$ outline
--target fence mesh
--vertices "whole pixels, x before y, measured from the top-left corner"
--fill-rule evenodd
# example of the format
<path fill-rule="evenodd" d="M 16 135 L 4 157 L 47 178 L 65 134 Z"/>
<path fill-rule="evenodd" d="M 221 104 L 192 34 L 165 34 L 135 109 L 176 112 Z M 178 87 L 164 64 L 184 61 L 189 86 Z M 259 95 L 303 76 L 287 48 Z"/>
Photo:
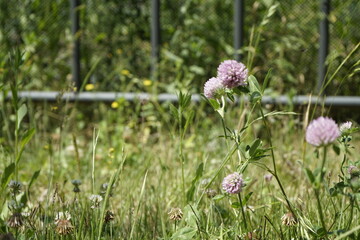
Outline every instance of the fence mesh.
<path fill-rule="evenodd" d="M 185 89 L 191 92 L 201 92 L 203 83 L 216 73 L 216 68 L 221 60 L 233 57 L 234 0 L 183 0 L 161 1 L 160 17 L 161 29 L 161 57 L 156 81 L 151 82 L 151 47 L 150 38 L 151 0 L 82 0 L 79 9 L 81 30 L 78 34 L 81 42 L 81 70 L 83 79 L 90 70 L 94 68 L 89 81 L 95 85 L 95 90 L 130 91 L 148 91 L 154 87 L 160 92 L 174 92 L 180 89 Z M 302 0 L 250 0 L 245 2 L 245 13 L 243 61 L 248 63 L 252 53 L 256 53 L 252 67 L 254 73 L 259 79 L 263 78 L 269 68 L 273 68 L 272 89 L 274 93 L 285 93 L 304 94 L 312 91 L 316 85 L 319 41 L 320 1 Z M 29 90 L 61 90 L 71 85 L 71 56 L 72 40 L 70 16 L 70 5 L 68 0 L 14 0 L 0 2 L 0 57 L 4 60 L 8 51 L 16 45 L 26 52 L 25 56 L 26 60 L 24 67 L 28 74 L 25 78 Z M 358 26 L 360 19 L 360 2 L 352 0 L 331 0 L 330 29 L 329 74 L 333 73 L 337 67 L 360 40 L 360 30 Z M 360 95 L 360 90 L 351 87 L 360 81 L 354 65 L 359 58 L 359 50 L 349 60 L 329 88 L 329 93 Z M 275 12 L 262 27 L 261 23 L 273 4 L 278 4 Z M 260 32 L 259 45 L 253 49 L 256 38 Z M 0 67 L 4 67 L 4 61 L 0 60 Z"/>

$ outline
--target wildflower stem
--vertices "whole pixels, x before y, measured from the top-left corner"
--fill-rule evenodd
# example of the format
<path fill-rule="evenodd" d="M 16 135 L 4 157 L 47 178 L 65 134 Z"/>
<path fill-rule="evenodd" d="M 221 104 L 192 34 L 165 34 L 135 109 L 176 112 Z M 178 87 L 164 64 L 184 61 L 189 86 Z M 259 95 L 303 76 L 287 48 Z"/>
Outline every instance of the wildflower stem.
<path fill-rule="evenodd" d="M 292 208 L 284 189 L 280 180 L 277 174 L 275 158 L 273 148 L 271 137 L 271 132 L 264 115 L 261 105 L 259 105 L 261 116 L 266 129 L 268 135 L 268 139 L 270 147 L 271 154 L 273 166 L 273 171 L 269 171 L 275 178 L 276 179 L 278 184 L 285 199 L 289 209 L 292 213 L 295 218 L 296 218 L 296 215 L 293 209 Z"/>
<path fill-rule="evenodd" d="M 347 148 L 347 144 L 348 143 L 344 142 L 345 151 L 342 163 L 341 164 L 340 170 L 343 176 L 345 176 L 345 175 L 343 171 L 343 165 L 345 164 L 347 157 L 347 152 L 348 152 Z"/>
<path fill-rule="evenodd" d="M 326 160 L 327 150 L 327 146 L 324 146 L 323 157 L 320 172 L 320 183 L 324 182 L 323 181 L 324 175 L 325 174 L 324 172 L 324 168 Z"/>
<path fill-rule="evenodd" d="M 273 148 L 271 137 L 271 132 L 264 115 L 261 105 L 259 105 L 261 116 L 265 127 L 267 132 L 269 144 L 270 145 L 271 157 L 272 155 L 273 171 L 276 176 L 277 174 L 275 159 Z"/>
<path fill-rule="evenodd" d="M 320 199 L 319 194 L 320 196 L 319 186 L 320 188 L 321 183 L 323 183 L 324 171 L 324 169 L 323 171 L 325 165 L 327 152 L 327 146 L 324 146 L 323 157 L 320 170 L 320 182 L 314 187 L 314 191 L 317 202 L 317 206 L 318 212 L 320 219 L 321 224 L 323 229 L 325 233 L 325 238 L 328 239 L 327 234 L 327 230 L 326 225 L 324 220 L 324 216 Z"/>
<path fill-rule="evenodd" d="M 241 193 L 239 191 L 238 195 L 240 206 L 242 215 L 245 228 L 245 231 L 248 232 L 247 224 L 246 219 L 246 218 L 243 206 L 241 197 Z"/>
<path fill-rule="evenodd" d="M 350 229 L 351 223 L 353 219 L 354 206 L 354 202 L 355 200 L 353 196 L 351 196 L 350 203 L 350 215 L 348 220 L 347 227 L 346 229 Z"/>
<path fill-rule="evenodd" d="M 327 230 L 324 219 L 324 215 L 323 214 L 321 202 L 319 196 L 320 195 L 319 190 L 318 188 L 314 188 L 314 191 L 317 202 L 317 207 L 320 219 L 321 224 L 323 229 L 325 233 L 325 238 L 328 239 L 327 234 Z"/>

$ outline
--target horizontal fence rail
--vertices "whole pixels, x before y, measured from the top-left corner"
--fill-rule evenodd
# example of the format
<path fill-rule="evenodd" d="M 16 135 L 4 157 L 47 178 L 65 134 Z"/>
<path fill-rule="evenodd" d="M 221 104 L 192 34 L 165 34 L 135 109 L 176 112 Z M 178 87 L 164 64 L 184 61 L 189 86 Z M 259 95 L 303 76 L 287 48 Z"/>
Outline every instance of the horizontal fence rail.
<path fill-rule="evenodd" d="M 107 92 L 83 92 L 77 93 L 73 92 L 67 93 L 36 91 L 22 91 L 17 94 L 19 98 L 35 101 L 48 101 L 52 102 L 60 100 L 65 101 L 93 102 L 97 101 L 108 102 L 112 102 L 122 98 L 128 101 L 133 101 L 138 100 L 142 101 L 151 100 L 155 100 L 161 102 L 177 102 L 178 98 L 176 94 L 171 94 L 165 93 L 157 95 L 146 93 L 139 93 Z M 292 104 L 297 105 L 304 105 L 309 103 L 328 106 L 337 106 L 360 107 L 360 97 L 356 96 L 333 96 L 323 97 L 299 95 L 292 98 L 285 96 L 276 96 L 278 97 L 265 96 L 261 99 L 263 104 L 286 105 Z M 192 94 L 192 101 L 197 102 L 201 100 L 201 94 Z M 12 96 L 11 93 L 9 93 L 6 98 L 11 100 Z M 244 101 L 249 101 L 248 97 L 244 97 Z"/>

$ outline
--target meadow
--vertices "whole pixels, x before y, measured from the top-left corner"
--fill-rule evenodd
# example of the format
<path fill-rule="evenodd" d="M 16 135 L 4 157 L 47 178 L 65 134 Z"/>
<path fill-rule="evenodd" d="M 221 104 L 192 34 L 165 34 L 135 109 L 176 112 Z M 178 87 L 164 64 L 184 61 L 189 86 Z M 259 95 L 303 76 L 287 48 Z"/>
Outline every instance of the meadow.
<path fill-rule="evenodd" d="M 357 109 L 324 105 L 325 93 L 358 95 L 360 45 L 356 33 L 349 33 L 356 22 L 356 16 L 346 25 L 337 20 L 335 14 L 355 6 L 351 1 L 334 5 L 332 28 L 344 34 L 334 40 L 336 48 L 328 58 L 328 73 L 319 93 L 324 98 L 316 104 L 305 103 L 294 106 L 290 97 L 300 93 L 314 98 L 316 47 L 306 45 L 318 41 L 316 34 L 302 38 L 303 31 L 315 31 L 306 21 L 319 18 L 317 13 L 297 20 L 306 1 L 300 0 L 291 7 L 291 13 L 286 14 L 286 4 L 270 0 L 254 1 L 247 10 L 254 23 L 247 25 L 246 30 L 251 33 L 243 50 L 243 63 L 232 60 L 233 50 L 228 36 L 231 25 L 223 25 L 218 17 L 202 23 L 201 13 L 215 6 L 215 12 L 208 16 L 219 16 L 230 9 L 232 1 L 219 2 L 214 0 L 203 2 L 199 1 L 185 1 L 178 15 L 171 14 L 177 7 L 164 5 L 163 18 L 171 16 L 178 21 L 180 27 L 174 28 L 164 20 L 164 41 L 157 79 L 149 79 L 149 52 L 148 5 L 141 1 L 133 6 L 131 1 L 122 1 L 133 8 L 119 7 L 114 0 L 100 5 L 96 12 L 90 3 L 79 8 L 86 26 L 82 35 L 84 42 L 82 63 L 87 74 L 83 78 L 83 88 L 75 90 L 71 80 L 69 65 L 71 38 L 65 27 L 60 31 L 62 19 L 68 17 L 62 9 L 69 6 L 67 1 L 57 1 L 45 8 L 37 1 L 28 1 L 18 10 L 22 18 L 17 22 L 7 22 L 16 14 L 4 1 L 0 5 L 0 23 L 1 56 L 0 65 L 0 239 L 254 239 L 360 239 L 360 160 L 358 156 L 360 141 Z M 57 90 L 61 93 L 106 90 L 145 92 L 154 94 L 149 99 L 128 101 L 121 97 L 110 103 L 69 101 L 59 98 L 55 101 L 33 101 L 17 96 L 21 90 Z M 109 12 L 131 16 L 144 15 L 119 27 L 109 13 L 98 19 L 96 14 Z M 283 94 L 289 95 L 289 105 L 262 104 L 262 97 Z M 160 92 L 177 93 L 177 102 L 159 101 L 155 95 Z M 9 32 L 22 38 L 17 46 L 15 38 L 4 38 Z M 129 41 L 135 44 L 120 49 L 117 44 Z M 295 19 L 308 29 L 299 28 L 291 22 Z M 101 33 L 96 32 L 103 23 L 109 23 Z M 55 24 L 48 24 L 42 19 L 54 19 Z M 201 93 L 201 99 L 192 98 L 193 93 Z M 351 37 L 350 44 L 340 37 Z M 297 37 L 284 34 L 292 31 Z M 26 28 L 29 21 L 34 28 Z"/>

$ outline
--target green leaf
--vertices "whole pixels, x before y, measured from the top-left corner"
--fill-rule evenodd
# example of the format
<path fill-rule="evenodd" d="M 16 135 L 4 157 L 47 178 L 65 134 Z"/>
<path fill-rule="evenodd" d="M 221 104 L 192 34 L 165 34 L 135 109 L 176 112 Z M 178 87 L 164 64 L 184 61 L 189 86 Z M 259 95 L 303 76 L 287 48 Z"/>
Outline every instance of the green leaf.
<path fill-rule="evenodd" d="M 260 92 L 258 91 L 254 91 L 256 92 L 252 92 L 250 96 L 250 102 L 254 104 L 255 103 L 260 100 L 261 100 L 262 96 Z"/>
<path fill-rule="evenodd" d="M 5 169 L 2 175 L 1 181 L 1 185 L 3 191 L 4 189 L 8 183 L 11 176 L 14 173 L 15 169 L 15 163 L 12 163 L 8 165 Z"/>
<path fill-rule="evenodd" d="M 35 128 L 31 128 L 33 129 L 28 130 L 23 137 L 20 143 L 20 150 L 17 156 L 16 157 L 16 162 L 18 163 L 20 161 L 21 157 L 26 145 L 31 139 L 35 133 Z"/>
<path fill-rule="evenodd" d="M 339 146 L 338 146 L 334 144 L 332 147 L 333 147 L 334 152 L 338 155 L 340 155 L 340 150 Z"/>
<path fill-rule="evenodd" d="M 259 92 L 260 96 L 262 91 L 262 90 L 256 78 L 252 75 L 251 74 L 248 78 L 250 92 Z"/>
<path fill-rule="evenodd" d="M 312 172 L 309 168 L 305 168 L 305 172 L 308 178 L 311 183 L 314 183 L 315 179 L 315 178 Z"/>
<path fill-rule="evenodd" d="M 29 183 L 28 188 L 29 189 L 30 189 L 33 183 L 38 177 L 40 173 L 41 169 L 37 170 L 39 171 L 34 172 L 34 173 Z"/>
<path fill-rule="evenodd" d="M 255 139 L 251 145 L 250 149 L 249 150 L 249 154 L 251 157 L 255 155 L 253 154 L 255 154 L 257 149 L 260 145 L 261 144 L 261 140 L 260 139 L 256 139 L 256 141 Z"/>
<path fill-rule="evenodd" d="M 31 139 L 35 133 L 35 128 L 31 128 L 33 129 L 28 130 L 22 138 L 20 146 L 21 146 L 21 148 L 22 150 L 25 146 Z"/>
<path fill-rule="evenodd" d="M 179 113 L 177 108 L 172 104 L 170 104 L 169 108 L 170 106 L 170 112 L 173 117 L 178 121 L 179 119 Z"/>
<path fill-rule="evenodd" d="M 227 96 L 230 100 L 230 101 L 234 103 L 235 102 L 235 98 L 232 93 L 229 93 L 228 91 Z"/>
<path fill-rule="evenodd" d="M 220 195 L 216 195 L 216 196 L 212 198 L 212 200 L 217 201 L 222 199 L 226 196 L 225 195 L 219 194 Z"/>
<path fill-rule="evenodd" d="M 196 187 L 195 186 L 198 181 L 202 176 L 203 172 L 203 168 L 204 164 L 202 163 L 200 163 L 196 171 L 196 174 L 193 180 L 192 181 L 190 189 L 188 190 L 186 196 L 187 194 L 187 200 L 188 202 L 192 201 L 195 191 Z"/>
<path fill-rule="evenodd" d="M 220 110 L 220 105 L 218 101 L 214 99 L 209 99 L 208 98 L 209 102 L 213 108 L 213 109 L 217 111 L 219 108 Z"/>
<path fill-rule="evenodd" d="M 176 231 L 172 236 L 171 239 L 177 240 L 178 239 L 185 239 L 183 240 L 193 239 L 197 231 L 197 229 L 192 227 L 187 226 L 182 228 L 181 228 Z"/>
<path fill-rule="evenodd" d="M 246 86 L 240 86 L 238 87 L 233 89 L 233 92 L 237 94 L 238 95 L 242 95 L 240 94 L 244 93 L 246 94 L 250 92 L 249 88 Z"/>
<path fill-rule="evenodd" d="M 246 205 L 251 196 L 252 196 L 253 192 L 249 192 L 244 198 L 243 203 L 243 205 Z"/>
<path fill-rule="evenodd" d="M 231 202 L 231 207 L 236 209 L 241 208 L 241 206 L 239 202 L 233 202 L 232 204 Z"/>
<path fill-rule="evenodd" d="M 24 104 L 18 109 L 17 114 L 18 121 L 17 124 L 17 129 L 19 129 L 21 123 L 24 117 L 27 113 L 27 108 L 25 104 Z"/>

